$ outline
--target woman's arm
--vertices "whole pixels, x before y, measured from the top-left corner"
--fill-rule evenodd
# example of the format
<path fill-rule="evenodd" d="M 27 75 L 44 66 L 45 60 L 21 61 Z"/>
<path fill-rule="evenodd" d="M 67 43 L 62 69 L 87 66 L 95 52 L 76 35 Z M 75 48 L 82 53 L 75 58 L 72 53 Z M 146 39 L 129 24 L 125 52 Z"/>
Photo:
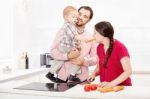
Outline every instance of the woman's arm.
<path fill-rule="evenodd" d="M 101 74 L 100 73 L 99 70 L 100 72 L 99 67 L 99 66 L 98 63 L 93 73 L 88 77 L 87 81 L 90 82 L 94 81 L 95 77 Z"/>
<path fill-rule="evenodd" d="M 123 57 L 121 60 L 121 62 L 124 72 L 118 77 L 114 80 L 110 82 L 112 86 L 115 86 L 121 83 L 127 79 L 131 74 L 132 72 L 131 65 L 129 57 Z"/>

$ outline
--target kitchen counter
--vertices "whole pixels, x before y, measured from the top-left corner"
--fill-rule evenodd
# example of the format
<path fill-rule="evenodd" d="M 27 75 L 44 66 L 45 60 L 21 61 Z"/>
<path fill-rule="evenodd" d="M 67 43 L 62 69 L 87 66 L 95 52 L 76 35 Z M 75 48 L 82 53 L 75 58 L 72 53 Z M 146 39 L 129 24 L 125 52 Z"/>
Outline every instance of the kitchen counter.
<path fill-rule="evenodd" d="M 150 75 L 148 74 L 135 74 L 131 76 L 133 82 L 133 86 L 127 87 L 125 87 L 125 89 L 121 91 L 117 92 L 102 93 L 97 91 L 85 92 L 83 89 L 84 85 L 77 85 L 74 87 L 64 92 L 60 92 L 44 91 L 25 90 L 13 89 L 16 87 L 17 87 L 28 84 L 32 82 L 50 83 L 48 82 L 50 82 L 45 76 L 49 69 L 45 68 L 39 68 L 41 69 L 23 70 L 15 71 L 11 73 L 7 74 L 0 74 L 0 95 L 1 99 L 21 99 L 19 98 L 28 99 L 26 98 L 31 99 L 35 98 L 38 99 L 111 99 L 150 99 Z M 92 83 L 98 83 L 99 81 L 99 77 L 97 77 L 95 81 Z"/>
<path fill-rule="evenodd" d="M 17 70 L 13 70 L 9 73 L 4 73 L 0 72 L 0 83 L 6 82 L 12 80 L 24 78 L 26 78 L 32 75 L 36 75 L 44 72 L 48 72 L 49 69 L 45 68 L 40 68 L 36 69 L 27 69 Z"/>
<path fill-rule="evenodd" d="M 150 99 L 150 87 L 139 86 L 125 87 L 125 89 L 121 91 L 117 92 L 113 92 L 103 93 L 97 91 L 85 92 L 83 89 L 84 85 L 77 85 L 74 87 L 64 92 L 58 92 L 42 91 L 27 90 L 23 90 L 13 89 L 13 88 L 27 84 L 29 83 L 27 82 L 15 81 L 11 81 L 9 82 L 8 82 L 0 84 L 0 93 L 5 93 L 13 95 L 23 95 L 32 96 L 32 99 L 35 95 L 35 97 L 39 96 L 41 97 L 45 97 L 46 99 L 50 98 L 54 99 L 55 97 L 56 99 L 63 98 L 68 98 L 73 99 L 71 98 L 88 99 L 119 99 Z M 6 86 L 8 87 L 3 87 Z"/>

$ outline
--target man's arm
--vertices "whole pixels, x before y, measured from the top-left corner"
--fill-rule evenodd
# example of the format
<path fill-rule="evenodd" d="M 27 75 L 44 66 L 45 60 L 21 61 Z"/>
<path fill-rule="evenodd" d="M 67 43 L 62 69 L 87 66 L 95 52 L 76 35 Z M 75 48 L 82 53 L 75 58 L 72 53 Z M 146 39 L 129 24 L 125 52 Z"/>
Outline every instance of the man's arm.
<path fill-rule="evenodd" d="M 89 53 L 89 55 L 84 57 L 84 61 L 83 65 L 86 66 L 91 66 L 96 65 L 98 60 L 96 59 L 98 59 L 97 56 L 96 50 L 97 48 L 97 44 L 93 42 L 92 41 L 91 49 Z"/>

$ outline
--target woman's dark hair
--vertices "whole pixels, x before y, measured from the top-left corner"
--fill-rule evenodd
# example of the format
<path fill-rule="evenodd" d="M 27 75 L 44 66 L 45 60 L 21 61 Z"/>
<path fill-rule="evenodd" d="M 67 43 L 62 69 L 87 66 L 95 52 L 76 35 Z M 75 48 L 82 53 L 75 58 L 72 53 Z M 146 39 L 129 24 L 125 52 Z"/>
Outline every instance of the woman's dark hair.
<path fill-rule="evenodd" d="M 89 19 L 91 20 L 93 16 L 93 11 L 91 7 L 87 6 L 81 6 L 78 10 L 79 12 L 82 8 L 83 9 L 90 11 L 90 15 Z"/>
<path fill-rule="evenodd" d="M 109 48 L 108 49 L 108 53 L 105 60 L 103 62 L 103 66 L 106 67 L 108 60 L 112 52 L 113 48 L 113 44 L 114 40 L 113 36 L 114 34 L 114 30 L 112 26 L 109 22 L 104 21 L 97 23 L 95 26 L 95 30 L 101 35 L 105 37 L 108 37 L 110 40 Z"/>

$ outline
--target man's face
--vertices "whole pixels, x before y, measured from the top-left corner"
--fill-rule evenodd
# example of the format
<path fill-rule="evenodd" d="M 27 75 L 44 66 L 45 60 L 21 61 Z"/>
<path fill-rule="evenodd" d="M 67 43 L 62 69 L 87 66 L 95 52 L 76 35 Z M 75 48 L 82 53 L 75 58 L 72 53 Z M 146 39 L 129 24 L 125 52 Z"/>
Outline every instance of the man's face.
<path fill-rule="evenodd" d="M 77 26 L 82 26 L 86 24 L 90 19 L 90 13 L 91 15 L 90 11 L 83 8 L 79 10 L 79 15 L 77 23 Z"/>

